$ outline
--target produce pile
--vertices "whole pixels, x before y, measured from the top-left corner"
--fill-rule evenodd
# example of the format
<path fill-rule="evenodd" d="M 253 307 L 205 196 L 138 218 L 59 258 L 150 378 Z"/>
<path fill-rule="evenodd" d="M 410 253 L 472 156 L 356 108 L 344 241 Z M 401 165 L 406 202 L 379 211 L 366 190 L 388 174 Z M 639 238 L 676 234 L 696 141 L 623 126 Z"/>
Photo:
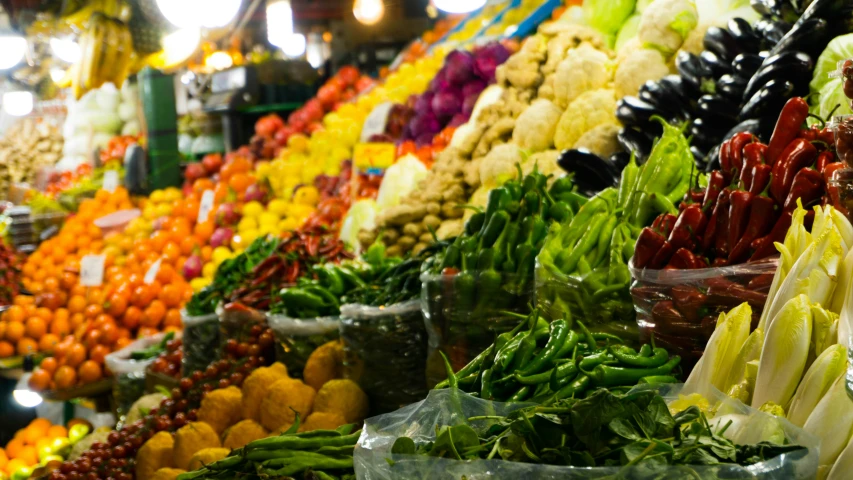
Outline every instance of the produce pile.
<path fill-rule="evenodd" d="M 9 245 L 0 238 L 0 306 L 11 304 L 20 291 L 21 274 L 20 269 L 21 256 Z"/>
<path fill-rule="evenodd" d="M 42 418 L 36 418 L 25 427 L 15 432 L 13 439 L 8 442 L 4 448 L 0 448 L 0 471 L 12 478 L 29 478 L 34 471 L 41 471 L 40 467 L 55 467 L 71 454 L 73 448 L 91 429 L 87 423 L 78 419 L 74 419 L 65 426 L 52 424 L 49 420 Z"/>
<path fill-rule="evenodd" d="M 5 131 L 3 137 L 0 141 L 0 196 L 5 199 L 12 185 L 19 183 L 35 184 L 37 173 L 43 168 L 52 167 L 60 160 L 63 147 L 63 140 L 58 129 L 49 123 L 30 118 L 26 118 L 17 122 Z"/>

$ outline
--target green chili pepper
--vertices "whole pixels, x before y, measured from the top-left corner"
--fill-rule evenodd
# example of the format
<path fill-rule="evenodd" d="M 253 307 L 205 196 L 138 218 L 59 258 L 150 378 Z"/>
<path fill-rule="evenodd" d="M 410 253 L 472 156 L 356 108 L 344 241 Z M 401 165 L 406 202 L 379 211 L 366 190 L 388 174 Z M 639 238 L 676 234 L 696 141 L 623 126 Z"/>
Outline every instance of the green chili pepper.
<path fill-rule="evenodd" d="M 322 298 L 325 302 L 325 306 L 336 308 L 339 308 L 340 304 L 340 297 L 335 295 L 327 289 L 318 285 L 313 286 L 307 286 L 302 288 L 307 292 L 316 295 Z"/>
<path fill-rule="evenodd" d="M 559 266 L 560 270 L 565 273 L 570 273 L 574 272 L 580 258 L 592 249 L 595 245 L 599 234 L 605 223 L 608 221 L 609 215 L 602 213 L 598 213 L 590 223 L 583 236 L 579 239 L 578 244 L 571 252 L 565 262 Z"/>
<path fill-rule="evenodd" d="M 516 373 L 514 379 L 519 383 L 527 385 L 546 383 L 553 377 L 560 379 L 573 375 L 578 371 L 577 366 L 572 362 L 566 362 L 542 373 L 526 376 L 522 376 Z"/>
<path fill-rule="evenodd" d="M 442 271 L 446 268 L 453 267 L 458 267 L 461 265 L 461 253 L 459 248 L 455 245 L 451 244 L 446 250 L 438 271 Z"/>
<path fill-rule="evenodd" d="M 660 348 L 655 348 L 653 351 L 653 355 L 649 357 L 645 357 L 638 355 L 629 355 L 614 349 L 610 349 L 610 353 L 621 363 L 630 366 L 648 368 L 652 368 L 660 366 L 666 363 L 669 359 L 669 354 L 666 349 Z"/>
<path fill-rule="evenodd" d="M 595 349 L 597 344 L 596 340 L 590 332 L 580 320 L 576 322 L 581 330 L 581 332 L 587 344 L 591 349 Z"/>
<path fill-rule="evenodd" d="M 635 154 L 632 152 L 629 162 L 624 168 L 621 175 L 619 186 L 617 201 L 618 207 L 624 210 L 630 205 L 631 198 L 635 191 L 639 177 L 640 169 L 636 162 Z"/>
<path fill-rule="evenodd" d="M 533 228 L 531 236 L 531 243 L 535 246 L 537 245 L 546 238 L 548 231 L 548 227 L 545 221 L 539 216 L 534 218 L 533 224 Z"/>
<path fill-rule="evenodd" d="M 334 267 L 345 284 L 349 284 L 345 288 L 345 290 L 352 290 L 350 289 L 365 287 L 367 284 L 361 276 L 347 265 L 339 265 L 341 266 Z M 369 271 L 361 274 L 369 274 Z"/>
<path fill-rule="evenodd" d="M 483 370 L 482 374 L 481 383 L 480 398 L 488 400 L 492 399 L 492 385 L 491 378 L 494 371 L 490 368 Z"/>
<path fill-rule="evenodd" d="M 485 359 L 493 354 L 495 349 L 495 344 L 492 344 L 479 354 L 466 365 L 456 373 L 457 378 L 460 378 L 460 383 L 462 383 L 463 379 L 467 378 L 473 375 L 476 375 L 481 365 L 483 365 Z M 444 380 L 438 384 L 433 388 L 438 389 L 444 388 L 448 386 L 448 380 Z"/>
<path fill-rule="evenodd" d="M 451 388 L 458 388 L 459 383 L 457 375 L 454 372 L 450 362 L 444 352 L 439 351 L 444 363 L 446 370 L 448 385 Z"/>
<path fill-rule="evenodd" d="M 523 401 L 527 397 L 530 392 L 530 386 L 524 385 L 516 391 L 508 400 L 508 402 L 516 402 Z"/>
<path fill-rule="evenodd" d="M 640 349 L 638 355 L 642 357 L 647 357 L 651 355 L 653 351 L 651 345 L 647 344 L 643 344 Z"/>
<path fill-rule="evenodd" d="M 281 289 L 280 296 L 282 301 L 288 309 L 298 309 L 302 308 L 311 309 L 318 309 L 324 307 L 326 304 L 322 297 L 314 294 L 302 289 L 294 287 L 294 288 Z"/>
<path fill-rule="evenodd" d="M 572 210 L 566 202 L 561 201 L 557 201 L 548 208 L 548 217 L 553 221 L 560 223 L 565 223 L 571 220 L 573 216 Z"/>
<path fill-rule="evenodd" d="M 477 270 L 487 270 L 493 268 L 495 257 L 495 253 L 494 249 L 490 248 L 485 248 L 480 251 L 478 255 L 477 266 Z"/>
<path fill-rule="evenodd" d="M 472 236 L 478 233 L 482 229 L 485 219 L 485 212 L 476 212 L 466 221 L 464 229 L 467 236 Z"/>
<path fill-rule="evenodd" d="M 554 181 L 549 190 L 549 193 L 556 198 L 558 196 L 564 193 L 572 192 L 574 188 L 574 184 L 571 175 L 567 175 L 562 177 L 561 177 Z"/>
<path fill-rule="evenodd" d="M 624 342 L 622 338 L 616 335 L 602 332 L 593 332 L 592 334 L 593 338 L 597 341 L 604 341 L 611 340 L 620 344 Z M 624 347 L 630 350 L 633 350 L 628 347 Z"/>
<path fill-rule="evenodd" d="M 590 378 L 588 376 L 581 374 L 570 384 L 565 386 L 559 390 L 542 404 L 549 404 L 561 399 L 568 398 L 581 393 L 588 387 L 591 382 Z"/>
<path fill-rule="evenodd" d="M 673 376 L 667 375 L 661 375 L 659 376 L 649 376 L 641 378 L 638 382 L 640 384 L 658 384 L 675 383 L 679 383 L 679 380 Z"/>
<path fill-rule="evenodd" d="M 536 349 L 536 340 L 532 332 L 528 332 L 524 339 L 522 339 L 517 352 L 509 369 L 510 372 L 518 371 L 525 367 L 531 360 Z"/>
<path fill-rule="evenodd" d="M 524 195 L 524 199 L 523 203 L 524 207 L 523 215 L 530 216 L 539 215 L 542 207 L 542 200 L 539 194 L 535 191 L 529 191 Z"/>
<path fill-rule="evenodd" d="M 569 327 L 568 323 L 563 319 L 559 319 L 551 322 L 550 336 L 546 344 L 534 357 L 527 366 L 523 367 L 518 373 L 523 376 L 531 375 L 538 372 L 547 366 L 548 362 L 553 358 L 564 345 L 572 332 Z M 579 341 L 579 336 L 575 336 Z"/>
<path fill-rule="evenodd" d="M 627 288 L 627 284 L 615 284 L 601 288 L 600 288 L 593 293 L 592 300 L 593 303 L 599 302 L 608 296 L 614 293 L 622 290 Z"/>
<path fill-rule="evenodd" d="M 505 211 L 501 210 L 493 214 L 484 229 L 481 235 L 479 244 L 480 248 L 485 248 L 492 247 L 505 229 L 505 228 L 510 221 L 510 215 Z"/>
<path fill-rule="evenodd" d="M 512 200 L 508 191 L 503 188 L 496 188 L 489 191 L 486 209 L 484 213 L 484 223 L 480 231 L 481 236 L 485 233 L 484 230 L 494 214 L 505 209 L 507 204 Z"/>
<path fill-rule="evenodd" d="M 583 373 L 591 378 L 596 385 L 606 387 L 622 385 L 634 385 L 643 377 L 667 375 L 680 363 L 680 356 L 673 356 L 668 362 L 660 366 L 653 368 L 625 368 L 616 366 L 600 365 L 596 366 L 592 371 L 587 371 L 582 367 L 580 368 Z"/>
<path fill-rule="evenodd" d="M 535 191 L 537 184 L 537 180 L 533 174 L 524 177 L 522 181 L 522 193 L 525 195 L 531 191 Z"/>
<path fill-rule="evenodd" d="M 596 353 L 583 357 L 579 364 L 579 368 L 583 371 L 591 369 L 608 361 L 614 360 L 614 357 L 610 356 L 608 350 L 601 350 Z"/>
<path fill-rule="evenodd" d="M 453 277 L 453 285 L 456 296 L 456 307 L 461 311 L 470 311 L 474 304 L 476 285 L 476 281 L 473 274 L 469 271 L 465 271 L 463 264 L 463 271 Z"/>

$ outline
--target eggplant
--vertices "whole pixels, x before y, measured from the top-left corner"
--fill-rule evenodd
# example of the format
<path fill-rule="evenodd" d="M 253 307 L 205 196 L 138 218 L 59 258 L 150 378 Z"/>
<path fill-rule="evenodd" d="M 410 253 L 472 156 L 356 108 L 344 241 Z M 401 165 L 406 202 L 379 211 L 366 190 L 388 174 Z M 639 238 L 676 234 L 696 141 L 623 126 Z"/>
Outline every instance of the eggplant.
<path fill-rule="evenodd" d="M 737 17 L 730 20 L 727 25 L 728 30 L 740 47 L 742 53 L 753 52 L 758 51 L 760 47 L 761 39 L 752 27 L 749 22 L 742 18 Z"/>
<path fill-rule="evenodd" d="M 682 109 L 690 113 L 694 112 L 696 108 L 694 97 L 688 93 L 689 87 L 686 86 L 683 79 L 678 75 L 671 74 L 666 76 L 658 81 L 662 88 L 670 92 L 672 100 L 679 102 Z M 701 93 L 697 91 L 696 93 Z"/>
<path fill-rule="evenodd" d="M 820 18 L 813 18 L 801 24 L 796 25 L 771 49 L 771 54 L 775 54 L 792 51 L 802 51 L 816 57 L 823 51 L 828 41 L 827 36 L 829 29 L 827 20 Z"/>
<path fill-rule="evenodd" d="M 693 120 L 689 129 L 689 133 L 693 138 L 693 142 L 701 149 L 710 149 L 714 145 L 720 141 L 728 130 L 732 122 L 728 122 L 724 124 L 716 122 L 715 120 L 700 117 Z"/>
<path fill-rule="evenodd" d="M 714 26 L 710 26 L 707 30 L 703 39 L 704 50 L 713 52 L 724 61 L 729 63 L 739 54 L 744 52 L 733 35 L 728 30 Z"/>
<path fill-rule="evenodd" d="M 740 132 L 747 132 L 757 136 L 761 141 L 767 143 L 769 140 L 774 128 L 775 128 L 776 118 L 768 115 L 767 117 L 753 118 L 742 121 L 733 127 L 724 135 L 723 139 L 728 139 Z"/>
<path fill-rule="evenodd" d="M 793 26 L 787 22 L 768 20 L 761 20 L 755 23 L 755 29 L 763 39 L 762 44 L 771 47 L 776 45 L 787 33 Z"/>
<path fill-rule="evenodd" d="M 719 78 L 716 83 L 715 86 L 716 93 L 726 98 L 739 103 L 742 97 L 748 82 L 747 80 L 741 77 L 730 74 L 726 74 Z"/>
<path fill-rule="evenodd" d="M 636 126 L 643 130 L 645 130 L 657 135 L 662 134 L 662 128 L 660 124 L 651 120 L 652 116 L 660 114 L 660 111 L 652 105 L 636 97 L 630 96 L 621 98 L 617 103 L 616 117 L 623 125 L 630 126 Z"/>
<path fill-rule="evenodd" d="M 721 145 L 719 144 L 709 150 L 705 157 L 705 172 L 709 173 L 715 170 L 719 170 L 721 167 L 719 157 L 719 153 Z"/>
<path fill-rule="evenodd" d="M 630 162 L 631 154 L 627 152 L 619 152 L 612 155 L 608 160 L 612 164 L 620 171 L 620 179 L 621 177 L 621 172 L 624 168 Z"/>
<path fill-rule="evenodd" d="M 794 92 L 794 84 L 787 80 L 780 78 L 774 78 L 767 83 L 759 90 L 746 102 L 742 108 L 738 119 L 741 120 L 766 116 L 778 116 L 781 109 Z"/>
<path fill-rule="evenodd" d="M 758 13 L 764 17 L 770 17 L 773 15 L 769 0 L 750 0 L 750 5 L 754 11 Z"/>
<path fill-rule="evenodd" d="M 751 98 L 763 86 L 773 79 L 783 79 L 791 81 L 795 86 L 807 86 L 811 80 L 814 63 L 809 55 L 802 52 L 789 51 L 769 56 L 765 59 L 762 65 L 750 80 L 742 96 L 744 102 Z"/>
<path fill-rule="evenodd" d="M 640 99 L 656 107 L 668 121 L 681 121 L 690 118 L 690 113 L 680 107 L 681 105 L 678 100 L 672 97 L 672 93 L 665 89 L 659 82 L 650 80 L 646 82 L 640 89 L 638 95 Z"/>
<path fill-rule="evenodd" d="M 704 170 L 705 159 L 707 154 L 708 153 L 694 145 L 690 145 L 690 151 L 694 158 L 694 163 L 699 170 Z"/>
<path fill-rule="evenodd" d="M 814 0 L 808 6 L 797 21 L 796 24 L 802 24 L 814 18 L 821 18 L 830 20 L 829 37 L 832 38 L 853 31 L 853 3 L 848 0 Z"/>
<path fill-rule="evenodd" d="M 708 50 L 705 50 L 700 53 L 699 58 L 702 63 L 712 72 L 710 76 L 717 78 L 728 73 L 731 73 L 731 60 L 727 61 L 716 54 Z"/>
<path fill-rule="evenodd" d="M 641 131 L 628 127 L 624 127 L 617 135 L 617 140 L 625 151 L 635 153 L 638 164 L 643 164 L 650 154 L 654 141 Z"/>
<path fill-rule="evenodd" d="M 762 56 L 755 54 L 747 54 L 743 53 L 736 56 L 732 63 L 732 67 L 735 75 L 745 79 L 750 79 L 761 66 L 764 59 Z"/>
<path fill-rule="evenodd" d="M 709 119 L 719 119 L 721 124 L 724 122 L 729 123 L 734 122 L 739 112 L 739 105 L 719 95 L 711 95 L 705 94 L 698 101 L 698 110 L 701 117 Z"/>
<path fill-rule="evenodd" d="M 713 72 L 695 55 L 689 52 L 681 51 L 676 55 L 676 67 L 680 75 L 686 84 L 695 92 L 701 92 L 703 80 L 712 76 Z"/>
<path fill-rule="evenodd" d="M 621 172 L 614 164 L 585 149 L 570 149 L 562 152 L 556 163 L 566 172 L 574 174 L 574 182 L 578 187 L 580 193 L 588 196 L 592 196 L 608 187 L 614 187 L 618 184 Z"/>

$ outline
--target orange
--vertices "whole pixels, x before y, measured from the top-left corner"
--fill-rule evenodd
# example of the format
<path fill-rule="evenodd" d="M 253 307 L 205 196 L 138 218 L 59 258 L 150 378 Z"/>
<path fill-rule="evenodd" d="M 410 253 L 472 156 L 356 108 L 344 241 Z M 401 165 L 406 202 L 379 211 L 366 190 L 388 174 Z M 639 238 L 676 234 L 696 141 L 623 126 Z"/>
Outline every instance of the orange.
<path fill-rule="evenodd" d="M 18 305 L 13 305 L 4 313 L 2 317 L 4 321 L 11 322 L 24 322 L 26 317 L 26 312 L 24 308 Z"/>
<path fill-rule="evenodd" d="M 87 319 L 95 319 L 99 315 L 103 313 L 103 310 L 100 304 L 93 303 L 88 305 L 84 310 L 84 314 Z"/>
<path fill-rule="evenodd" d="M 67 365 L 72 367 L 76 367 L 83 363 L 86 359 L 87 354 L 86 349 L 82 344 L 78 343 L 73 343 L 69 349 L 66 356 L 66 361 Z"/>
<path fill-rule="evenodd" d="M 137 338 L 144 338 L 155 335 L 159 333 L 158 329 L 149 327 L 144 327 L 144 326 L 140 328 L 139 329 L 137 333 Z"/>
<path fill-rule="evenodd" d="M 54 277 L 49 277 L 45 279 L 44 284 L 44 290 L 48 292 L 55 292 L 59 291 L 60 287 L 60 282 L 58 278 Z"/>
<path fill-rule="evenodd" d="M 5 337 L 6 333 L 7 323 L 6 322 L 0 321 L 0 339 L 6 338 Z"/>
<path fill-rule="evenodd" d="M 84 324 L 86 317 L 81 313 L 77 313 L 73 315 L 72 314 L 69 324 L 70 329 L 69 332 L 75 330 Z"/>
<path fill-rule="evenodd" d="M 0 341 L 0 358 L 6 358 L 14 356 L 15 352 L 15 348 L 7 341 Z"/>
<path fill-rule="evenodd" d="M 90 359 L 95 362 L 100 364 L 104 364 L 105 360 L 105 356 L 110 353 L 110 349 L 105 345 L 99 344 L 91 348 L 89 354 Z"/>
<path fill-rule="evenodd" d="M 48 333 L 41 337 L 38 344 L 40 352 L 53 352 L 54 348 L 59 342 L 59 337 L 56 335 Z"/>
<path fill-rule="evenodd" d="M 208 245 L 206 245 L 201 248 L 201 257 L 204 262 L 208 262 L 212 258 L 212 254 L 213 248 Z"/>
<path fill-rule="evenodd" d="M 21 450 L 17 458 L 21 460 L 29 466 L 34 465 L 38 463 L 38 458 L 37 451 L 34 445 L 25 445 Z"/>
<path fill-rule="evenodd" d="M 25 325 L 21 322 L 16 321 L 7 323 L 6 332 L 5 338 L 12 342 L 16 342 L 24 337 L 25 331 Z"/>
<path fill-rule="evenodd" d="M 172 283 L 178 274 L 172 266 L 167 263 L 162 263 L 157 273 L 157 281 L 164 285 Z M 161 291 L 158 287 L 157 292 Z"/>
<path fill-rule="evenodd" d="M 22 356 L 34 354 L 38 352 L 38 343 L 34 340 L 30 338 L 23 338 L 18 341 L 17 346 L 17 351 L 18 355 Z"/>
<path fill-rule="evenodd" d="M 102 370 L 99 364 L 91 360 L 87 360 L 78 368 L 78 375 L 81 382 L 85 384 L 94 382 L 98 380 L 102 377 Z"/>
<path fill-rule="evenodd" d="M 152 288 L 154 285 L 144 285 L 144 284 L 136 287 L 131 298 L 131 302 L 136 306 L 140 308 L 145 308 L 157 297 L 157 291 Z"/>
<path fill-rule="evenodd" d="M 150 241 L 152 251 L 157 252 L 162 252 L 164 248 L 169 241 L 170 237 L 169 233 L 164 230 L 159 230 L 151 236 Z"/>
<path fill-rule="evenodd" d="M 119 294 L 114 294 L 109 297 L 106 305 L 106 309 L 108 313 L 112 316 L 116 318 L 120 317 L 126 310 L 128 306 L 128 298 L 123 295 Z"/>
<path fill-rule="evenodd" d="M 205 243 L 209 240 L 215 230 L 215 226 L 212 220 L 208 220 L 201 223 L 196 224 L 193 230 L 194 235 Z"/>
<path fill-rule="evenodd" d="M 145 327 L 155 328 L 159 326 L 166 314 L 166 306 L 161 300 L 155 300 L 144 310 L 144 314 L 141 323 Z"/>
<path fill-rule="evenodd" d="M 10 454 L 10 459 L 6 466 L 6 472 L 14 472 L 21 469 L 23 467 L 31 467 L 22 460 L 17 458 L 11 458 Z"/>
<path fill-rule="evenodd" d="M 37 316 L 47 322 L 51 321 L 53 317 L 53 312 L 51 309 L 44 307 L 39 307 L 36 311 L 36 316 Z"/>
<path fill-rule="evenodd" d="M 34 302 L 34 298 L 32 296 L 24 295 L 19 295 L 15 297 L 14 301 L 14 305 L 19 306 L 24 306 L 32 304 Z"/>
<path fill-rule="evenodd" d="M 167 311 L 163 324 L 164 327 L 181 327 L 182 325 L 180 310 L 175 308 L 172 308 Z"/>
<path fill-rule="evenodd" d="M 121 322 L 124 327 L 128 329 L 136 329 L 139 325 L 143 315 L 143 311 L 139 307 L 135 306 L 128 307 L 123 316 Z"/>
<path fill-rule="evenodd" d="M 66 317 L 54 319 L 50 325 L 49 332 L 54 335 L 58 337 L 63 337 L 71 332 L 70 318 L 66 316 Z"/>
<path fill-rule="evenodd" d="M 181 254 L 181 247 L 176 242 L 170 241 L 164 245 L 162 253 L 166 260 L 170 262 L 174 262 Z"/>
<path fill-rule="evenodd" d="M 106 345 L 112 345 L 118 340 L 119 336 L 118 328 L 116 326 L 114 322 L 103 325 L 100 329 L 102 334 L 102 343 Z"/>
<path fill-rule="evenodd" d="M 53 357 L 45 357 L 41 362 L 38 367 L 52 375 L 56 370 L 58 366 L 57 359 Z"/>
<path fill-rule="evenodd" d="M 68 435 L 68 430 L 64 427 L 60 425 L 52 425 L 48 430 L 46 436 L 49 439 L 62 438 L 66 438 Z"/>
<path fill-rule="evenodd" d="M 27 320 L 25 325 L 26 331 L 26 335 L 33 339 L 38 340 L 47 333 L 47 323 L 42 318 L 36 317 L 32 317 Z"/>
<path fill-rule="evenodd" d="M 9 460 L 6 454 L 4 449 L 0 448 L 0 470 L 4 470 L 5 471 L 6 466 Z"/>
<path fill-rule="evenodd" d="M 75 385 L 77 381 L 77 374 L 74 368 L 66 365 L 58 368 L 54 376 L 54 381 L 58 389 L 66 389 Z"/>
<path fill-rule="evenodd" d="M 7 443 L 5 451 L 8 456 L 13 459 L 18 458 L 21 451 L 25 445 L 23 440 L 23 436 L 24 428 L 18 431 L 23 433 L 19 439 L 16 433 L 15 438 Z"/>
<path fill-rule="evenodd" d="M 26 429 L 34 431 L 37 436 L 36 440 L 31 444 L 36 444 L 38 440 L 46 435 L 48 430 L 52 424 L 50 421 L 45 418 L 35 418 L 29 425 Z"/>
<path fill-rule="evenodd" d="M 173 284 L 166 284 L 161 290 L 158 296 L 159 300 L 163 302 L 165 306 L 171 308 L 180 306 L 183 292 L 179 287 Z"/>
<path fill-rule="evenodd" d="M 132 343 L 133 339 L 121 337 L 116 343 L 114 347 L 117 351 L 127 346 Z"/>

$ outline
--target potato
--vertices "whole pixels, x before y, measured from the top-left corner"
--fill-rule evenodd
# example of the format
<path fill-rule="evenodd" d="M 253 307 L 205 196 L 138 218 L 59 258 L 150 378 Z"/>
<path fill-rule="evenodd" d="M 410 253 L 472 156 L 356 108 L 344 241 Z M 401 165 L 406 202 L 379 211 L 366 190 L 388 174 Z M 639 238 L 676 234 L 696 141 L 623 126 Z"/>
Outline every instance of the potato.
<path fill-rule="evenodd" d="M 423 222 L 424 227 L 428 229 L 430 228 L 435 229 L 439 228 L 442 222 L 441 218 L 435 215 L 428 215 L 424 217 Z"/>
<path fill-rule="evenodd" d="M 386 256 L 389 257 L 399 257 L 403 256 L 403 249 L 398 245 L 394 245 L 386 248 Z"/>
<path fill-rule="evenodd" d="M 397 242 L 397 246 L 401 247 L 404 251 L 412 248 L 418 241 L 414 238 L 406 235 L 400 237 Z"/>
<path fill-rule="evenodd" d="M 448 219 L 459 218 L 463 216 L 465 210 L 461 207 L 459 203 L 455 202 L 446 202 L 442 207 L 441 212 L 443 217 Z"/>
<path fill-rule="evenodd" d="M 438 215 L 441 211 L 442 205 L 438 202 L 431 202 L 427 204 L 426 209 L 427 213 L 433 215 Z"/>
<path fill-rule="evenodd" d="M 372 230 L 361 230 L 358 234 L 358 240 L 361 245 L 366 246 L 371 244 L 375 242 L 377 236 L 377 232 Z"/>
<path fill-rule="evenodd" d="M 459 184 L 455 184 L 443 193 L 443 198 L 445 201 L 456 200 L 463 200 L 465 193 L 464 189 Z"/>
<path fill-rule="evenodd" d="M 426 233 L 423 233 L 418 239 L 420 244 L 421 243 L 431 244 L 434 240 L 433 234 L 429 232 Z"/>
<path fill-rule="evenodd" d="M 391 228 L 387 228 L 382 234 L 383 241 L 387 244 L 392 244 L 396 243 L 400 236 L 399 232 L 395 229 Z"/>
<path fill-rule="evenodd" d="M 402 229 L 403 234 L 411 237 L 416 238 L 423 232 L 422 225 L 414 223 L 410 223 L 406 225 Z"/>
<path fill-rule="evenodd" d="M 428 244 L 420 242 L 419 241 L 412 249 L 412 253 L 415 255 L 419 254 L 423 249 L 427 248 Z"/>

